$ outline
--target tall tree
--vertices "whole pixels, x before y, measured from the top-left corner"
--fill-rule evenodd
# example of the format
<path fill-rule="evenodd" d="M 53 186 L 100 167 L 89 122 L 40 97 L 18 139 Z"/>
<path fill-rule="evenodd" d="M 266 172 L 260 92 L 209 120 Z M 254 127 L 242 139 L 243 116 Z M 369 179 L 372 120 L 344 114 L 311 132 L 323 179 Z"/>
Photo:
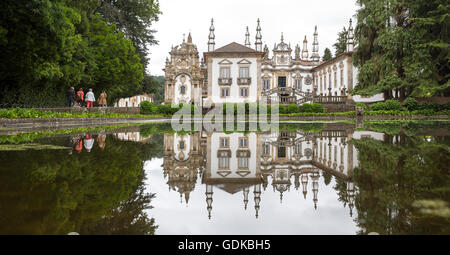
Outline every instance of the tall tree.
<path fill-rule="evenodd" d="M 347 41 L 347 33 L 348 33 L 345 27 L 344 26 L 342 31 L 338 33 L 338 37 L 336 42 L 333 46 L 335 50 L 335 57 L 345 52 L 346 51 Z"/>
<path fill-rule="evenodd" d="M 92 88 L 96 94 L 107 89 L 109 103 L 117 98 L 134 95 L 143 91 L 144 66 L 147 62 L 146 57 L 148 45 L 155 42 L 150 25 L 157 19 L 159 12 L 159 5 L 157 0 L 138 1 L 67 0 L 63 1 L 49 0 L 38 0 L 22 1 L 6 0 L 0 2 L 0 46 L 2 50 L 0 57 L 0 107 L 22 107 L 59 106 L 66 105 L 65 92 L 70 87 Z"/>
<path fill-rule="evenodd" d="M 95 9 L 94 13 L 99 13 L 103 19 L 110 23 L 115 24 L 118 30 L 124 33 L 127 38 L 130 38 L 140 57 L 145 70 L 149 60 L 148 55 L 148 46 L 158 43 L 154 36 L 155 30 L 151 29 L 154 22 L 158 21 L 161 12 L 159 9 L 159 0 L 100 0 L 99 6 Z"/>
<path fill-rule="evenodd" d="M 329 48 L 327 48 L 324 50 L 324 54 L 322 58 L 323 61 L 327 61 L 331 59 L 332 59 L 332 54 Z"/>
<path fill-rule="evenodd" d="M 449 39 L 448 27 L 450 19 L 447 14 L 450 9 L 449 1 L 435 0 L 428 1 L 410 0 L 387 0 L 383 1 L 365 0 L 358 0 L 357 4 L 361 7 L 357 12 L 357 24 L 355 32 L 355 36 L 358 46 L 354 55 L 354 62 L 359 67 L 358 84 L 353 92 L 365 95 L 372 95 L 376 93 L 384 92 L 386 98 L 391 98 L 393 89 L 402 99 L 411 96 L 427 96 L 449 94 L 449 83 L 448 79 L 449 63 L 448 59 Z"/>

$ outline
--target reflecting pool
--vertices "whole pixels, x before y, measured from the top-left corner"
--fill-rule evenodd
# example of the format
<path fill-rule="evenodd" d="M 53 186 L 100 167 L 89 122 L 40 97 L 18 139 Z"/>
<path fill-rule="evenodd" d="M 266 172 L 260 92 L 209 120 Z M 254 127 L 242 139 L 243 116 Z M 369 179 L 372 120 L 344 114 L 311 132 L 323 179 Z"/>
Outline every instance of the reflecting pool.
<path fill-rule="evenodd" d="M 195 131 L 174 132 L 169 124 L 153 124 L 129 126 L 100 127 L 69 130 L 58 130 L 0 136 L 0 234 L 66 234 L 73 231 L 82 234 L 366 234 L 373 232 L 384 234 L 450 234 L 449 194 L 450 190 L 450 122 L 373 122 L 355 125 L 350 123 L 296 123 L 282 124 L 279 131 L 223 131 L 219 132 Z"/>

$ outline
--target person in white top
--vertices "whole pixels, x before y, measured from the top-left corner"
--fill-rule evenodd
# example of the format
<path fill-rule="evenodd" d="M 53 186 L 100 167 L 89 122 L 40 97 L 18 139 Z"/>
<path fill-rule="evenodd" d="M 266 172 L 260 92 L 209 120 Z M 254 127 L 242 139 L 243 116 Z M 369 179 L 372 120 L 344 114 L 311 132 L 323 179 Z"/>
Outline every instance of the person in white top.
<path fill-rule="evenodd" d="M 86 93 L 86 100 L 87 104 L 86 106 L 87 108 L 91 107 L 92 109 L 93 105 L 94 100 L 95 102 L 95 97 L 93 91 L 92 93 L 92 88 L 91 90 L 90 88 L 88 93 Z"/>

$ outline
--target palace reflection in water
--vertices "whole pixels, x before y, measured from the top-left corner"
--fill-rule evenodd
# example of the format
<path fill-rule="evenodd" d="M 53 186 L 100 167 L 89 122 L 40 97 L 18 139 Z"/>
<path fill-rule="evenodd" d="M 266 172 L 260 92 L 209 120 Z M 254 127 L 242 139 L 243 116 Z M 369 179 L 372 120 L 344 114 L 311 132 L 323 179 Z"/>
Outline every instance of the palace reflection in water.
<path fill-rule="evenodd" d="M 214 189 L 219 189 L 231 194 L 242 193 L 243 209 L 247 209 L 249 200 L 253 198 L 254 204 L 255 218 L 259 215 L 262 190 L 266 190 L 269 185 L 279 193 L 281 204 L 283 199 L 283 194 L 293 189 L 301 191 L 304 199 L 310 199 L 312 207 L 316 209 L 320 195 L 319 178 L 322 174 L 327 173 L 344 182 L 346 186 L 345 194 L 351 217 L 353 213 L 355 192 L 356 187 L 352 179 L 353 169 L 358 166 L 358 152 L 348 140 L 369 137 L 379 140 L 384 140 L 384 134 L 370 131 L 354 131 L 347 126 L 329 124 L 319 132 L 314 132 L 299 130 L 288 130 L 277 132 L 257 132 L 242 133 L 208 132 L 204 131 L 187 134 L 164 134 L 164 158 L 163 163 L 164 175 L 171 190 L 177 190 L 180 194 L 180 200 L 184 195 L 184 200 L 188 204 L 190 194 L 196 187 L 197 178 L 201 178 L 201 182 L 206 186 L 205 194 L 206 208 L 210 219 L 213 214 Z"/>

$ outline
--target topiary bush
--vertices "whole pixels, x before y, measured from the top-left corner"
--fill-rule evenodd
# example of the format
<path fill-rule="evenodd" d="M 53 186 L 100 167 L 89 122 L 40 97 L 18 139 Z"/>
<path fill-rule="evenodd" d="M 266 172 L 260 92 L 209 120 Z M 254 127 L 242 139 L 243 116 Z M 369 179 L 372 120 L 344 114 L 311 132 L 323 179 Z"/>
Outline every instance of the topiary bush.
<path fill-rule="evenodd" d="M 304 103 L 301 108 L 302 112 L 313 112 L 312 105 L 308 103 Z"/>
<path fill-rule="evenodd" d="M 287 114 L 288 112 L 288 107 L 283 105 L 279 105 L 279 114 Z"/>
<path fill-rule="evenodd" d="M 364 111 L 368 110 L 368 108 L 366 104 L 359 102 L 354 105 L 357 107 L 363 107 Z"/>
<path fill-rule="evenodd" d="M 299 113 L 300 111 L 300 107 L 298 105 L 294 104 L 289 104 L 288 107 L 287 111 L 289 112 L 287 113 Z"/>
<path fill-rule="evenodd" d="M 384 104 L 385 106 L 385 110 L 403 110 L 403 107 L 399 101 L 391 99 L 387 100 L 386 100 Z"/>
<path fill-rule="evenodd" d="M 315 113 L 321 113 L 325 112 L 325 110 L 322 104 L 318 103 L 313 103 L 312 105 L 311 103 L 312 111 Z"/>
<path fill-rule="evenodd" d="M 302 106 L 302 112 L 322 113 L 326 111 L 325 110 L 322 104 L 318 103 L 314 103 L 310 104 L 308 103 L 304 103 Z"/>
<path fill-rule="evenodd" d="M 403 103 L 404 107 L 410 111 L 418 110 L 419 105 L 418 101 L 415 98 L 409 97 L 406 99 L 405 99 Z"/>
<path fill-rule="evenodd" d="M 385 106 L 384 102 L 377 102 L 379 103 L 375 103 L 371 105 L 370 106 L 370 110 L 372 111 L 376 111 L 385 110 Z"/>
<path fill-rule="evenodd" d="M 157 113 L 157 107 L 152 103 L 148 101 L 144 101 L 140 103 L 140 113 L 143 114 L 153 114 Z"/>

